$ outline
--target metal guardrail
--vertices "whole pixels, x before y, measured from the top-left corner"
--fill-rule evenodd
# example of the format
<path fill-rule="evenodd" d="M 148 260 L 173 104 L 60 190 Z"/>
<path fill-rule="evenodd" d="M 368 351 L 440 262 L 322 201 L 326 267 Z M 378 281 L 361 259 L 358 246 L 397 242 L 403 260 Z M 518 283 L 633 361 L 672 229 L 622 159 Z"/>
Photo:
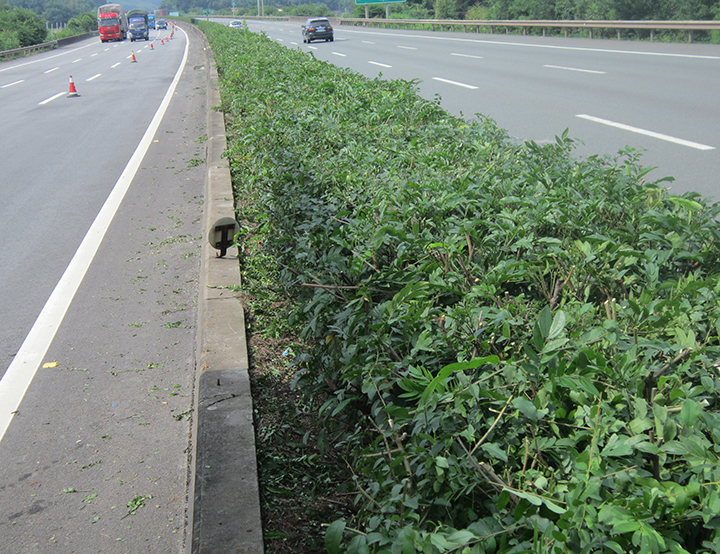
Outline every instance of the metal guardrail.
<path fill-rule="evenodd" d="M 34 52 L 54 49 L 71 43 L 98 35 L 98 31 L 93 31 L 83 34 L 59 39 L 43 43 L 15 49 L 0 51 L 0 59 L 25 55 Z"/>
<path fill-rule="evenodd" d="M 618 39 L 622 39 L 622 29 L 650 29 L 650 39 L 653 40 L 655 31 L 660 30 L 687 30 L 689 34 L 689 42 L 693 43 L 693 30 L 720 30 L 720 20 L 669 21 L 621 20 L 617 21 L 597 20 L 440 20 L 406 19 L 358 18 L 340 18 L 339 23 L 345 25 L 380 26 L 384 28 L 403 28 L 407 29 L 430 26 L 431 30 L 440 30 L 462 28 L 464 32 L 470 31 L 481 32 L 480 29 L 489 29 L 490 35 L 498 28 L 504 28 L 507 35 L 510 28 L 522 28 L 525 35 L 528 28 L 542 28 L 544 37 L 548 28 L 563 28 L 565 37 L 568 37 L 568 29 L 588 29 L 591 40 L 593 36 L 593 29 L 617 29 Z"/>

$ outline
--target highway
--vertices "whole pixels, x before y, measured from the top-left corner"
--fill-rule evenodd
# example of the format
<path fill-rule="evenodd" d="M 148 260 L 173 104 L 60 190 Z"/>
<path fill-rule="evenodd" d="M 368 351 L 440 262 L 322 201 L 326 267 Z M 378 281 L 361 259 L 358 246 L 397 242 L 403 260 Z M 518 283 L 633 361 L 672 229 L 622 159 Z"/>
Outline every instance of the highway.
<path fill-rule="evenodd" d="M 30 57 L 0 63 L 0 191 L 3 201 L 0 207 L 0 454 L 0 552 L 119 552 L 183 553 L 187 536 L 189 430 L 195 374 L 195 331 L 201 219 L 205 177 L 203 144 L 206 138 L 206 63 L 201 41 L 178 31 L 168 43 L 170 31 L 155 31 L 148 42 L 102 43 L 96 38 Z M 79 96 L 68 97 L 71 76 Z"/>
<path fill-rule="evenodd" d="M 656 168 L 646 179 L 655 180 L 672 175 L 676 182 L 663 184 L 676 193 L 692 190 L 720 200 L 720 46 L 716 45 L 655 43 L 608 40 L 574 39 L 395 30 L 342 26 L 335 26 L 335 41 L 303 44 L 299 24 L 273 21 L 248 21 L 250 31 L 266 33 L 268 37 L 289 48 L 299 48 L 322 60 L 354 70 L 371 78 L 417 80 L 420 93 L 428 99 L 439 98 L 442 106 L 455 115 L 471 118 L 478 114 L 491 118 L 517 140 L 550 143 L 567 128 L 570 137 L 578 141 L 576 156 L 613 155 L 627 146 L 642 152 L 641 164 Z"/>

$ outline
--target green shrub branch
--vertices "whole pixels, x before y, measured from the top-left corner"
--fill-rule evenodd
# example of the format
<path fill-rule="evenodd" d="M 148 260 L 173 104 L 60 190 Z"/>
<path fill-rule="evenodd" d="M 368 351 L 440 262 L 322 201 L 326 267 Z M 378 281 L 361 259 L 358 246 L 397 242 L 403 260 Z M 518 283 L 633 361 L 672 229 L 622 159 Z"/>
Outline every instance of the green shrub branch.
<path fill-rule="evenodd" d="M 663 181 L 651 182 L 632 148 L 611 157 L 573 158 L 573 140 L 564 133 L 551 145 L 516 144 L 489 119 L 461 120 L 419 96 L 414 82 L 371 80 L 274 43 L 263 36 L 202 23 L 214 51 L 222 79 L 222 103 L 232 136 L 227 151 L 234 177 L 239 215 L 248 225 L 245 240 L 261 245 L 277 273 L 276 289 L 286 295 L 289 322 L 299 328 L 307 348 L 296 356 L 299 386 L 322 399 L 323 446 L 343 453 L 355 478 L 357 516 L 329 525 L 325 543 L 330 553 L 552 552 L 720 552 L 720 420 L 718 412 L 720 302 L 719 206 L 691 193 L 673 197 Z"/>

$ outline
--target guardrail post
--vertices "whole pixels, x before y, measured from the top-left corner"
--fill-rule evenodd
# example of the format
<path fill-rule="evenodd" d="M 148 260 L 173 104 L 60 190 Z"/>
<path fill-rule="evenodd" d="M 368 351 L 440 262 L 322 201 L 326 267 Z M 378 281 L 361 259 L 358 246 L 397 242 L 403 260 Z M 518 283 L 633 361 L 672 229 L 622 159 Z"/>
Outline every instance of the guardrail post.
<path fill-rule="evenodd" d="M 689 43 L 693 44 L 693 31 L 691 28 L 689 31 Z"/>
<path fill-rule="evenodd" d="M 655 30 L 653 29 L 651 29 L 650 32 L 650 41 L 653 41 L 654 39 Z"/>
<path fill-rule="evenodd" d="M 546 37 L 546 30 L 547 30 L 544 26 L 543 28 L 543 37 Z"/>
<path fill-rule="evenodd" d="M 621 29 L 618 29 L 617 34 L 618 41 L 619 40 L 621 40 Z"/>
<path fill-rule="evenodd" d="M 493 32 L 493 26 L 490 26 L 490 33 L 492 36 Z"/>
<path fill-rule="evenodd" d="M 567 27 L 565 28 L 564 29 L 564 37 L 567 38 L 568 38 L 568 31 Z"/>
<path fill-rule="evenodd" d="M 593 39 L 593 30 L 591 27 L 589 30 L 589 38 L 592 39 Z"/>

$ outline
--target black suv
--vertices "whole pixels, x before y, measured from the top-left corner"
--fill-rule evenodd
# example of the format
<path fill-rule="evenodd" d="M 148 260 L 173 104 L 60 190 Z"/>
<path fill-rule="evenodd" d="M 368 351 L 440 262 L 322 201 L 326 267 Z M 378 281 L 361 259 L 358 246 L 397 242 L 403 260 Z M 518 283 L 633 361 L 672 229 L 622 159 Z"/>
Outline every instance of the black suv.
<path fill-rule="evenodd" d="M 326 18 L 309 18 L 302 27 L 302 32 L 303 42 L 309 43 L 314 40 L 334 41 L 333 29 L 328 19 Z"/>

